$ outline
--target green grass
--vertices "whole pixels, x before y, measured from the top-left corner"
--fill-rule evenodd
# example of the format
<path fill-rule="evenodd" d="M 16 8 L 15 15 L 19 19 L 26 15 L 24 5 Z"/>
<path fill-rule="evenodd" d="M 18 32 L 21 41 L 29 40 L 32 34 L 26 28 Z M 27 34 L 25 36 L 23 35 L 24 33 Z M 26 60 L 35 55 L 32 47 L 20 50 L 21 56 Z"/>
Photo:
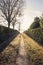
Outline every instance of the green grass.
<path fill-rule="evenodd" d="M 29 29 L 26 31 L 25 32 L 25 33 L 36 41 L 40 43 L 42 46 L 43 44 L 43 28 L 38 28 L 34 29 Z"/>

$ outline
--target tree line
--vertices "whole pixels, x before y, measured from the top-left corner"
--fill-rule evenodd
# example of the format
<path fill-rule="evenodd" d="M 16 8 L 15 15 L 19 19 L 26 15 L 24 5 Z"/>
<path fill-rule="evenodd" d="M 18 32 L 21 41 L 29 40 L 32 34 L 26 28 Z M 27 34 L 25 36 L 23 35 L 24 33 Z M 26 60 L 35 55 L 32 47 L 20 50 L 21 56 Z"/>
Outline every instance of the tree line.
<path fill-rule="evenodd" d="M 30 29 L 40 28 L 38 27 L 43 28 L 43 13 L 40 17 L 36 16 L 34 19 L 33 23 L 31 24 Z"/>
<path fill-rule="evenodd" d="M 30 28 L 27 28 L 29 29 L 25 31 L 25 35 L 26 34 L 36 41 L 37 42 L 39 42 L 37 43 L 43 46 L 43 14 L 39 17 L 37 16 L 35 17 L 33 22 L 30 26 Z"/>
<path fill-rule="evenodd" d="M 23 2 L 24 4 L 23 0 L 0 0 L 0 10 L 2 13 L 2 15 L 1 15 L 8 23 L 8 28 L 10 28 L 10 24 L 12 23 L 13 29 L 15 24 L 17 21 L 18 23 L 17 18 L 18 17 L 19 17 L 23 14 L 21 13 L 23 8 Z M 3 21 L 3 23 L 4 23 L 4 22 Z"/>

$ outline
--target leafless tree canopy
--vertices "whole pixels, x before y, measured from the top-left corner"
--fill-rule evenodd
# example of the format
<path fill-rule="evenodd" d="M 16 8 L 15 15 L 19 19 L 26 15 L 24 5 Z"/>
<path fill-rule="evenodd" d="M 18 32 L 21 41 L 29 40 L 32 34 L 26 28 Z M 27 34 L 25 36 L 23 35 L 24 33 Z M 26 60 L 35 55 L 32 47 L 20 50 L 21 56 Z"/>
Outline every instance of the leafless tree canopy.
<path fill-rule="evenodd" d="M 8 27 L 10 27 L 10 24 L 13 20 L 14 22 L 15 17 L 20 14 L 23 4 L 23 0 L 0 0 L 0 9 L 4 15 L 1 16 L 6 20 L 7 20 L 8 24 Z"/>

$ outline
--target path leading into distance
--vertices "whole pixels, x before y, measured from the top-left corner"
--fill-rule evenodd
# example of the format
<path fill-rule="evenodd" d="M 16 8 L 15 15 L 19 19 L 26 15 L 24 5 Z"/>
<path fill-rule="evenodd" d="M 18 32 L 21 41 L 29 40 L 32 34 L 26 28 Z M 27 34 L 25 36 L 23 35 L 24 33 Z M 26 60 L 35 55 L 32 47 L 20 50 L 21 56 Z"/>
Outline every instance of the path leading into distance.
<path fill-rule="evenodd" d="M 21 34 L 21 38 L 20 45 L 19 52 L 18 56 L 16 60 L 16 64 L 19 65 L 28 65 L 28 62 L 26 50 L 24 46 L 24 44 L 25 44 L 22 36 Z"/>
<path fill-rule="evenodd" d="M 25 43 L 24 36 L 27 37 L 23 34 L 24 35 L 20 34 L 22 35 L 19 34 L 16 38 L 11 41 L 10 43 L 4 50 L 0 55 L 0 65 L 31 65 L 29 61 L 27 56 L 27 52 L 25 48 Z M 29 40 L 28 39 L 28 41 L 29 41 Z"/>

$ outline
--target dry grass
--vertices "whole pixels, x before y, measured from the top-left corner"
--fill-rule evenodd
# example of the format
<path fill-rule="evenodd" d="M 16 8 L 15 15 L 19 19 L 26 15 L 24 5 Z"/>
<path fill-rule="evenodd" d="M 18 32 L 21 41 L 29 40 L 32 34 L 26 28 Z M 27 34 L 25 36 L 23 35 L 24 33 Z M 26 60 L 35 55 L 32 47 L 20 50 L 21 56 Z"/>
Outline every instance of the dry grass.
<path fill-rule="evenodd" d="M 32 65 L 43 65 L 43 48 L 39 45 L 37 44 L 39 43 L 37 43 L 29 37 L 27 35 L 23 34 L 22 34 L 24 38 L 25 44 L 25 46 L 27 50 L 28 59 L 30 60 L 31 64 Z"/>
<path fill-rule="evenodd" d="M 13 40 L 13 41 L 6 47 L 2 53 L 0 53 L 0 65 L 15 65 L 16 59 L 19 49 L 20 42 L 19 35 L 14 39 Z"/>

